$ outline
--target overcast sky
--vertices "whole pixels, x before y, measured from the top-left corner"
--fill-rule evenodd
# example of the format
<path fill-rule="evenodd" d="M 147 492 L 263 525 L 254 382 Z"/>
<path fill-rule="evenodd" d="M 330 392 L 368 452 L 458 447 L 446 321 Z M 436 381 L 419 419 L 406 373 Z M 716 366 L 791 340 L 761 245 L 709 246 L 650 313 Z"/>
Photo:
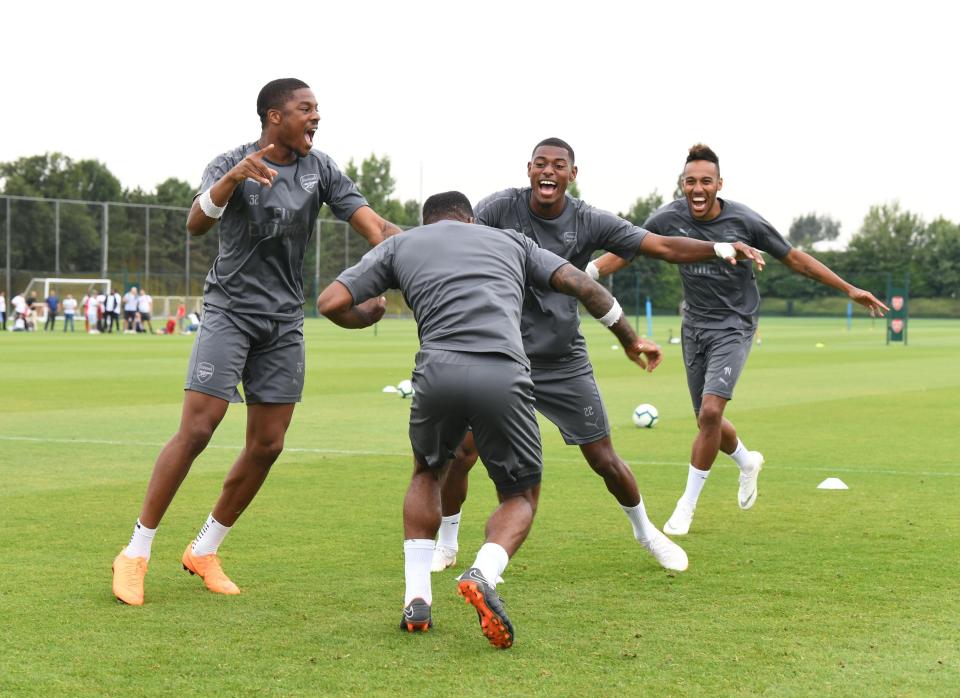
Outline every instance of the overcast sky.
<path fill-rule="evenodd" d="M 871 205 L 896 200 L 928 221 L 940 215 L 960 222 L 960 197 L 956 192 L 956 129 L 960 122 L 956 11 L 949 2 L 697 2 L 564 1 L 402 2 L 140 2 L 57 3 L 34 0 L 6 6 L 0 56 L 3 68 L 0 162 L 51 151 L 103 161 L 125 186 L 151 189 L 171 175 L 195 184 L 214 155 L 260 136 L 254 101 L 262 84 L 276 77 L 299 77 L 315 88 L 323 118 L 314 144 L 341 164 L 373 154 L 390 156 L 400 199 L 457 188 L 475 201 L 498 189 L 526 184 L 525 168 L 532 146 L 544 137 L 559 136 L 575 147 L 582 197 L 601 208 L 620 212 L 655 189 L 669 199 L 688 147 L 700 140 L 720 154 L 725 196 L 756 209 L 785 234 L 795 216 L 814 211 L 840 219 L 844 238 L 856 232 Z"/>

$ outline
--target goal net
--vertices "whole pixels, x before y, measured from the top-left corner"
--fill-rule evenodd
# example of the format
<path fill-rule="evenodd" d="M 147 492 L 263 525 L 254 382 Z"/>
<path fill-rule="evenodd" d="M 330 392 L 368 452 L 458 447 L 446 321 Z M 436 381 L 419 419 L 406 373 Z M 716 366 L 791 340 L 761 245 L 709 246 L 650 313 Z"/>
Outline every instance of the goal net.
<path fill-rule="evenodd" d="M 78 314 L 82 312 L 79 305 L 84 297 L 92 292 L 105 295 L 109 293 L 112 287 L 112 283 L 109 279 L 83 278 L 40 277 L 31 279 L 25 290 L 24 296 L 28 298 L 31 292 L 36 292 L 37 301 L 34 305 L 34 310 L 38 321 L 45 322 L 48 308 L 45 301 L 52 291 L 55 291 L 61 307 L 64 299 L 70 294 L 78 303 Z M 57 312 L 62 315 L 62 309 Z"/>

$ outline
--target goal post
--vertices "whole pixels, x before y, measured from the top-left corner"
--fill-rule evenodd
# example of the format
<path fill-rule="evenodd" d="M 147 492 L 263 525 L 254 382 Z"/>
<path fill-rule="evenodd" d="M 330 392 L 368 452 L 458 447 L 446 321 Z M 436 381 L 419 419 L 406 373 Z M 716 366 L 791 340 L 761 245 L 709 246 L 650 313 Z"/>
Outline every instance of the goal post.
<path fill-rule="evenodd" d="M 24 292 L 25 297 L 29 295 L 31 291 L 37 291 L 38 301 L 33 308 L 39 321 L 46 322 L 47 308 L 45 300 L 50 294 L 51 290 L 56 290 L 61 306 L 64 298 L 70 293 L 78 302 L 93 289 L 105 295 L 109 293 L 112 287 L 111 279 L 88 278 L 36 277 L 31 279 Z"/>

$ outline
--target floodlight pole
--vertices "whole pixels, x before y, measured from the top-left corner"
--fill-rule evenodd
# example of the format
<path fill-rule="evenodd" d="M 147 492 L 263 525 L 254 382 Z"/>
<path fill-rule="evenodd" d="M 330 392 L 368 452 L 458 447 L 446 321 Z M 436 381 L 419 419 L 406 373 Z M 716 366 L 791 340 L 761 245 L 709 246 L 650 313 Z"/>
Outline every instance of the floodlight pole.
<path fill-rule="evenodd" d="M 60 200 L 54 201 L 55 207 L 55 264 L 55 275 L 60 276 Z"/>
<path fill-rule="evenodd" d="M 145 265 L 144 280 L 141 285 L 149 285 L 150 267 L 150 211 L 150 207 L 145 207 Z"/>
<path fill-rule="evenodd" d="M 6 237 L 6 251 L 5 255 L 6 269 L 6 298 L 10 301 L 12 288 L 11 281 L 11 211 L 10 198 L 6 197 L 6 211 L 5 229 Z"/>
<path fill-rule="evenodd" d="M 190 276 L 189 272 L 190 264 L 190 244 L 191 236 L 189 230 L 185 228 L 185 266 L 184 270 L 185 274 L 185 287 L 184 292 L 185 302 L 190 293 Z"/>
<path fill-rule="evenodd" d="M 107 278 L 108 258 L 108 253 L 109 235 L 108 231 L 109 225 L 109 203 L 105 202 L 102 205 L 103 211 L 102 222 L 101 245 L 102 252 L 101 269 L 101 278 Z"/>

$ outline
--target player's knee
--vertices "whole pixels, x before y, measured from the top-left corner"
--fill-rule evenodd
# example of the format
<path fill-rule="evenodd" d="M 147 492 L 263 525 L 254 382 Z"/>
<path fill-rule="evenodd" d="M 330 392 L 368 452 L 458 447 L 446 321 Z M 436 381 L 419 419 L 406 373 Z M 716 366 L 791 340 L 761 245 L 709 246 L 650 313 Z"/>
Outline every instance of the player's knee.
<path fill-rule="evenodd" d="M 258 439 L 254 440 L 247 447 L 249 453 L 257 463 L 263 466 L 268 467 L 275 462 L 282 452 L 284 443 L 283 436 L 271 439 Z"/>
<path fill-rule="evenodd" d="M 211 425 L 196 421 L 182 426 L 180 432 L 181 439 L 190 453 L 195 456 L 204 450 L 212 437 L 215 427 Z"/>
<path fill-rule="evenodd" d="M 619 476 L 626 467 L 620 458 L 610 449 L 604 449 L 604 450 L 589 454 L 587 459 L 590 466 L 596 473 L 605 479 Z"/>
<path fill-rule="evenodd" d="M 720 429 L 723 419 L 723 409 L 715 405 L 704 404 L 699 411 L 698 418 L 699 424 L 701 429 Z"/>

